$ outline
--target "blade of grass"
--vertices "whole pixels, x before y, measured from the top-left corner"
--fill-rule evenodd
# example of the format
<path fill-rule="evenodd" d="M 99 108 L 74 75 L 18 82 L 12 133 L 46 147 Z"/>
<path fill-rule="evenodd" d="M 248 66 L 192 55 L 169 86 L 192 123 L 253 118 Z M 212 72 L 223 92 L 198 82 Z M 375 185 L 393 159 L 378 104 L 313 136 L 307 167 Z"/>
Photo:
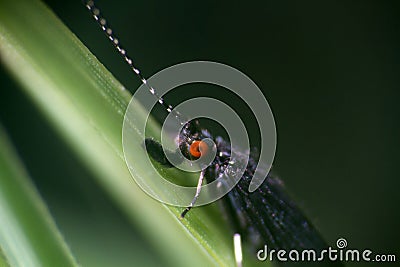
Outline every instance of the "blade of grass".
<path fill-rule="evenodd" d="M 168 264 L 175 266 L 196 266 L 213 265 L 228 266 L 233 265 L 231 238 L 222 220 L 211 216 L 213 211 L 206 208 L 197 209 L 187 216 L 187 220 L 181 222 L 178 218 L 181 209 L 163 205 L 153 200 L 140 190 L 131 177 L 123 159 L 121 140 L 121 131 L 124 111 L 131 96 L 122 86 L 96 59 L 72 33 L 43 5 L 37 1 L 24 0 L 18 1 L 0 0 L 0 51 L 3 62 L 27 94 L 49 120 L 49 122 L 74 150 L 82 161 L 94 174 L 99 182 L 112 198 L 141 229 L 158 250 L 169 260 Z M 152 120 L 149 124 L 154 132 L 159 128 Z M 137 153 L 140 161 L 141 154 Z M 141 173 L 144 177 L 147 173 Z"/>
<path fill-rule="evenodd" d="M 0 266 L 6 266 L 5 257 L 11 266 L 76 266 L 77 265 L 67 246 L 64 242 L 44 204 L 35 189 L 17 156 L 0 125 L 0 219 L 0 245 L 1 249 L 0 258 Z"/>
<path fill-rule="evenodd" d="M 1 248 L 1 245 L 0 248 L 0 266 L 4 267 L 8 267 L 10 266 Z"/>

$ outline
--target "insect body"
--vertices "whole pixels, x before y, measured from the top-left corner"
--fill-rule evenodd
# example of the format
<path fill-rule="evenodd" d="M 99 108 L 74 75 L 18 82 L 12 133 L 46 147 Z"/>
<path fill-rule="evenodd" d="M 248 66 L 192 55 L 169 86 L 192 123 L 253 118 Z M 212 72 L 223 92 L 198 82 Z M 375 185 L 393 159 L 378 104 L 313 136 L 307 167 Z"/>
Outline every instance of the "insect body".
<path fill-rule="evenodd" d="M 270 249 L 279 249 L 292 250 L 315 249 L 316 252 L 328 247 L 318 232 L 293 201 L 286 194 L 282 181 L 270 174 L 255 192 L 249 193 L 248 190 L 251 179 L 257 165 L 257 153 L 251 153 L 246 170 L 236 186 L 221 200 L 221 205 L 232 226 L 232 233 L 239 233 L 243 238 L 246 245 L 253 251 L 266 243 Z M 183 154 L 189 158 L 192 156 L 199 157 L 198 147 L 205 146 L 201 150 L 207 153 L 208 147 L 201 140 L 205 138 L 212 138 L 216 145 L 217 152 L 214 161 L 201 172 L 200 184 L 204 178 L 209 182 L 219 179 L 230 171 L 231 144 L 220 137 L 213 138 L 208 131 L 200 128 L 198 121 L 190 121 L 180 135 L 180 148 Z M 166 167 L 173 167 L 166 158 L 160 144 L 155 140 L 148 138 L 145 143 L 151 157 Z M 316 266 L 341 266 L 340 262 L 319 262 Z M 182 219 L 193 206 L 193 202 L 181 214 Z M 302 263 L 295 266 L 307 266 L 314 263 Z M 294 263 L 282 263 L 283 266 L 290 266 Z M 189 136 L 195 141 L 187 142 Z"/>
<path fill-rule="evenodd" d="M 319 251 L 328 247 L 321 236 L 285 192 L 282 182 L 277 178 L 269 174 L 262 184 L 252 193 L 248 192 L 249 185 L 258 163 L 257 153 L 253 151 L 250 155 L 245 171 L 235 187 L 222 199 L 222 206 L 231 223 L 233 233 L 239 233 L 243 238 L 246 245 L 255 250 L 266 244 L 272 249 L 283 249 L 287 250 L 294 249 L 313 249 Z M 207 182 L 218 181 L 224 186 L 224 181 L 229 178 L 230 172 L 235 172 L 235 163 L 231 159 L 232 146 L 224 138 L 212 135 L 207 129 L 203 129 L 197 120 L 188 121 L 180 114 L 176 112 L 175 117 L 183 126 L 178 138 L 180 152 L 189 160 L 198 158 L 212 150 L 216 149 L 216 155 L 211 164 L 201 170 L 196 193 L 193 200 L 181 214 L 182 220 L 194 205 L 200 193 L 200 189 L 204 178 Z M 109 39 L 134 72 L 147 87 L 150 93 L 156 97 L 160 105 L 164 105 L 166 112 L 174 113 L 173 107 L 165 103 L 162 97 L 158 96 L 156 91 L 147 81 L 133 64 L 132 59 L 128 57 L 125 50 L 120 46 L 119 41 L 108 26 L 105 19 L 100 15 L 100 11 L 95 6 L 93 1 L 83 2 Z M 144 143 L 150 156 L 162 165 L 169 168 L 173 167 L 165 153 L 174 154 L 178 151 L 163 151 L 161 144 L 150 138 L 146 138 Z M 340 266 L 340 262 L 327 262 L 324 266 L 329 264 Z M 212 140 L 215 148 L 203 140 Z M 306 266 L 307 264 L 303 262 L 299 266 Z"/>
<path fill-rule="evenodd" d="M 273 248 L 325 248 L 326 244 L 315 229 L 292 200 L 287 195 L 284 190 L 283 184 L 280 179 L 269 175 L 262 185 L 253 193 L 248 192 L 249 184 L 257 164 L 256 152 L 250 156 L 246 170 L 236 186 L 223 198 L 223 205 L 225 209 L 230 217 L 235 232 L 240 232 L 248 242 L 254 245 L 263 241 Z M 213 138 L 216 145 L 217 151 L 215 159 L 208 167 L 203 170 L 204 176 L 207 182 L 211 182 L 227 174 L 230 170 L 230 163 L 231 148 L 229 143 L 220 137 Z M 189 157 L 199 155 L 196 147 L 202 147 L 202 138 L 212 138 L 212 135 L 206 130 L 197 129 L 198 121 L 193 121 L 186 127 L 198 132 L 192 134 L 197 137 L 191 144 L 186 141 L 186 134 L 181 134 L 180 145 L 183 154 Z M 172 167 L 164 155 L 160 144 L 155 140 L 148 138 L 145 142 L 151 157 L 166 167 Z M 190 210 L 190 206 L 181 215 L 182 218 Z M 207 153 L 207 147 L 203 149 Z"/>
<path fill-rule="evenodd" d="M 257 152 L 250 155 L 247 167 L 243 175 L 235 187 L 220 201 L 223 211 L 230 221 L 232 234 L 240 234 L 244 239 L 244 243 L 253 251 L 266 243 L 269 248 L 277 250 L 284 249 L 288 251 L 292 249 L 300 250 L 307 249 L 313 249 L 317 252 L 327 248 L 327 244 L 293 201 L 286 193 L 282 181 L 270 174 L 256 191 L 249 193 L 248 188 L 257 164 Z M 204 177 L 209 183 L 229 174 L 231 163 L 230 159 L 231 153 L 231 145 L 221 137 L 213 137 L 209 131 L 199 128 L 200 124 L 196 120 L 187 123 L 180 136 L 180 148 L 183 154 L 189 158 L 193 156 L 198 157 L 200 153 L 198 148 L 206 154 L 209 148 L 201 139 L 212 138 L 216 145 L 217 152 L 214 161 L 202 171 L 199 181 L 200 185 Z M 146 141 L 146 146 L 151 157 L 166 167 L 173 167 L 165 157 L 161 144 L 149 137 Z M 281 266 L 343 266 L 340 262 L 323 261 L 316 263 L 305 262 L 297 263 L 280 263 Z M 181 214 L 182 219 L 192 207 L 193 201 Z M 188 142 L 188 135 L 195 141 Z"/>

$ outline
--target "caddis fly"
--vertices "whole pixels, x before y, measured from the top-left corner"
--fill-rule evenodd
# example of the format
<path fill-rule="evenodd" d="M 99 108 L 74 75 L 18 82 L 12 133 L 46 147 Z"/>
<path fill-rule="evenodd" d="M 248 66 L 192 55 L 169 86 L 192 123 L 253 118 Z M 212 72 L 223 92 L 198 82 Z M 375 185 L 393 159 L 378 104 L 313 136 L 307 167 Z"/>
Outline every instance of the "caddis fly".
<path fill-rule="evenodd" d="M 242 266 L 241 242 L 248 244 L 249 248 L 255 250 L 267 244 L 270 249 L 298 250 L 313 249 L 318 252 L 329 247 L 318 232 L 293 201 L 286 194 L 282 181 L 269 173 L 263 184 L 250 194 L 248 188 L 258 162 L 258 156 L 255 150 L 250 156 L 244 173 L 235 187 L 220 200 L 223 211 L 229 219 L 233 235 L 236 261 L 238 266 Z M 202 128 L 198 120 L 186 121 L 182 130 L 177 138 L 181 152 L 187 159 L 195 159 L 200 157 L 202 153 L 207 153 L 209 149 L 207 145 L 203 140 L 210 139 L 214 141 L 217 153 L 211 164 L 200 172 L 196 193 L 192 201 L 181 213 L 181 219 L 185 219 L 185 215 L 192 209 L 200 193 L 200 189 L 204 180 L 209 183 L 217 179 L 229 171 L 229 167 L 231 163 L 231 147 L 229 141 L 219 136 L 215 136 L 207 129 Z M 168 105 L 152 86 L 148 84 L 147 80 L 135 66 L 132 59 L 128 56 L 126 50 L 121 46 L 119 41 L 93 1 L 84 1 L 84 4 L 118 52 L 141 81 L 164 108 L 167 113 L 173 112 L 172 106 Z M 147 151 L 152 158 L 167 168 L 174 167 L 167 158 L 160 143 L 152 138 L 146 138 L 144 141 Z M 285 266 L 294 265 L 298 266 L 306 266 L 315 264 L 317 266 L 342 266 L 342 262 L 334 261 L 325 261 L 316 263 L 308 262 L 285 262 L 273 261 L 279 265 Z M 184 120 L 184 116 L 177 113 L 177 118 Z"/>

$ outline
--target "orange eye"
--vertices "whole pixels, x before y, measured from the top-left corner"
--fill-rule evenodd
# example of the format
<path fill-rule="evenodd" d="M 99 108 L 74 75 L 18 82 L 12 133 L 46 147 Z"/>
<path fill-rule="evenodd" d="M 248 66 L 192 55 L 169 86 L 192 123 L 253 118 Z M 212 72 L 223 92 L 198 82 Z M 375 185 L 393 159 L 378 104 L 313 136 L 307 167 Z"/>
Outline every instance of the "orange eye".
<path fill-rule="evenodd" d="M 190 154 L 194 157 L 199 158 L 203 152 L 205 155 L 208 151 L 208 146 L 205 142 L 201 141 L 195 141 L 191 144 L 190 149 Z"/>

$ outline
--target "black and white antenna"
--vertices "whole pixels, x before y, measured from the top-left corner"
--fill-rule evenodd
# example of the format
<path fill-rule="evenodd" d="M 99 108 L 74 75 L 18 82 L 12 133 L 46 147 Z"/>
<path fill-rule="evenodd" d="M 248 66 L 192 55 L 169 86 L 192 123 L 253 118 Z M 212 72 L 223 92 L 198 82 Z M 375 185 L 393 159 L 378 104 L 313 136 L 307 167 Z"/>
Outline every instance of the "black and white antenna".
<path fill-rule="evenodd" d="M 134 64 L 132 59 L 128 55 L 125 49 L 120 45 L 120 41 L 115 35 L 112 30 L 107 23 L 106 19 L 102 16 L 100 10 L 95 5 L 93 0 L 86 1 L 84 0 L 83 2 L 86 7 L 90 12 L 95 20 L 111 42 L 121 56 L 130 67 L 132 71 L 136 74 L 143 84 L 149 91 L 157 100 L 159 104 L 163 106 L 167 112 L 173 114 L 177 120 L 181 125 L 184 125 L 184 129 L 189 129 L 190 124 L 178 111 L 174 110 L 172 105 L 167 104 L 162 97 L 158 95 L 156 90 L 148 83 L 147 79 L 143 76 L 138 68 Z M 191 210 L 199 196 L 202 184 L 204 177 L 204 169 L 200 174 L 195 196 L 190 204 L 181 214 L 181 218 L 183 218 L 187 212 Z M 183 130 L 184 142 L 191 142 L 193 141 L 189 135 L 189 131 Z"/>
<path fill-rule="evenodd" d="M 172 113 L 180 123 L 182 125 L 187 124 L 183 117 L 178 111 L 174 110 L 172 105 L 167 104 L 162 97 L 158 95 L 156 90 L 148 83 L 147 79 L 143 76 L 138 68 L 134 64 L 132 59 L 128 55 L 125 49 L 120 45 L 120 41 L 115 35 L 112 30 L 107 23 L 106 19 L 102 16 L 100 10 L 95 5 L 93 0 L 88 1 L 83 1 L 86 7 L 90 12 L 102 30 L 106 35 L 118 52 L 123 58 L 125 62 L 129 65 L 131 69 L 148 89 L 151 94 L 156 98 L 159 104 L 163 106 L 168 113 Z"/>

